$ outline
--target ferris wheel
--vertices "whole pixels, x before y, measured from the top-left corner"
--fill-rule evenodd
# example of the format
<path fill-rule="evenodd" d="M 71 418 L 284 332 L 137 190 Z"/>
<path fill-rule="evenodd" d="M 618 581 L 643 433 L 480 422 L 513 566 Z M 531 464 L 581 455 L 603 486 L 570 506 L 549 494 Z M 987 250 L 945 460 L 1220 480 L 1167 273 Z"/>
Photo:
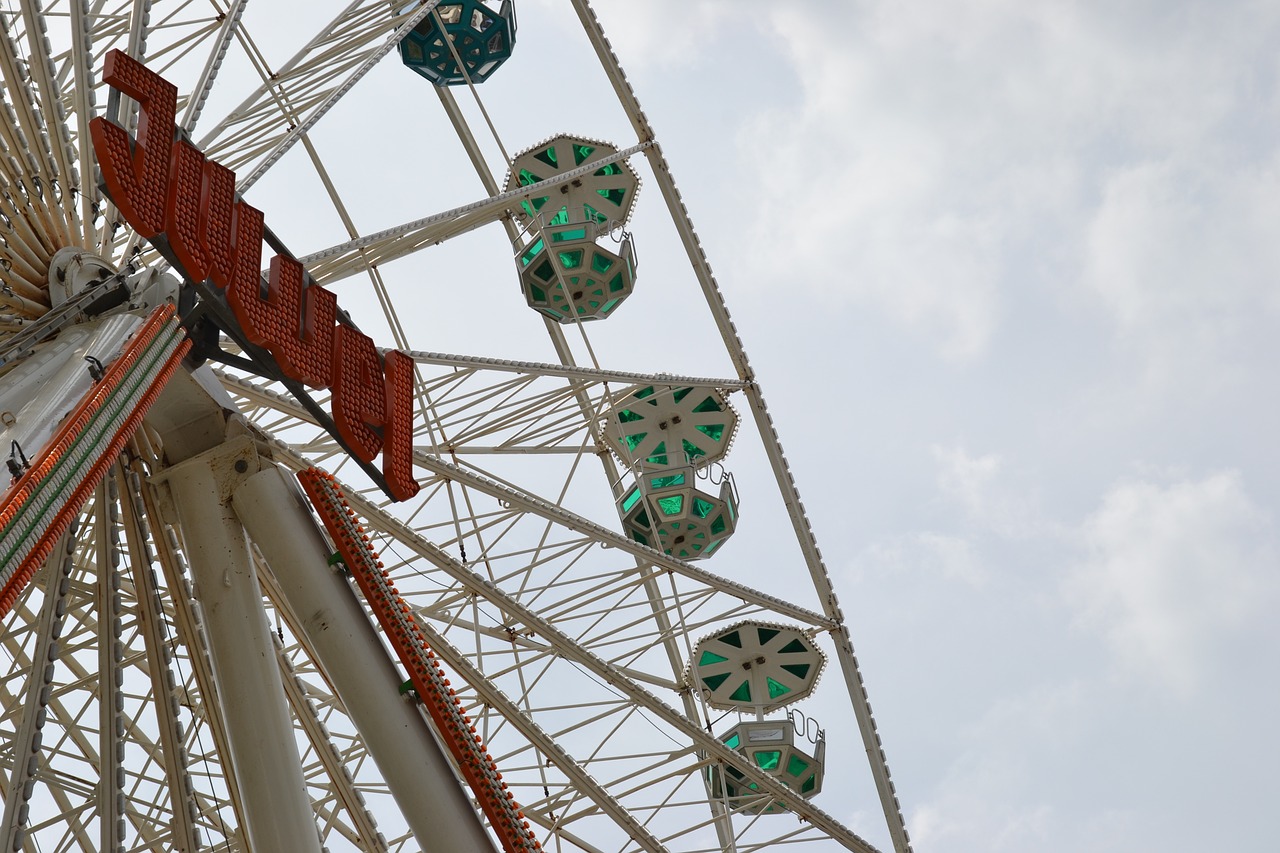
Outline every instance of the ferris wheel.
<path fill-rule="evenodd" d="M 0 446 L 8 466 L 0 496 L 1 850 L 516 851 L 911 850 L 846 624 L 753 370 L 673 178 L 664 152 L 588 0 L 515 9 L 512 0 L 360 0 L 330 10 L 231 0 L 25 0 L 0 12 Z M 870 841 L 844 824 L 862 814 Z"/>

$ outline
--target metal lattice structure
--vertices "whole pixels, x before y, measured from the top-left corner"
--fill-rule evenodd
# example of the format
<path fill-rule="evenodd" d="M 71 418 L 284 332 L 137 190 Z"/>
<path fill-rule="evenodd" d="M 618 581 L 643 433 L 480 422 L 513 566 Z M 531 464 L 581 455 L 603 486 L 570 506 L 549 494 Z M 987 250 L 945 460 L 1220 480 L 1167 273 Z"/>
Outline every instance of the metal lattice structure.
<path fill-rule="evenodd" d="M 274 219 L 335 239 L 289 242 L 315 282 L 333 289 L 371 335 L 412 358 L 414 498 L 391 502 L 324 426 L 327 391 L 307 406 L 223 339 L 224 360 L 179 368 L 141 424 L 117 416 L 97 483 L 13 601 L 0 632 L 2 850 L 448 850 L 493 847 L 500 836 L 431 734 L 421 692 L 388 653 L 398 629 L 429 650 L 542 849 L 560 851 L 876 850 L 843 823 L 857 810 L 884 815 L 874 832 L 899 852 L 911 849 L 846 625 L 758 383 L 655 135 L 588 1 L 565 5 L 614 124 L 597 132 L 591 111 L 532 137 L 552 140 L 510 158 L 487 89 L 435 87 L 399 65 L 399 44 L 450 4 L 356 0 L 335 13 L 255 18 L 247 1 L 28 0 L 0 12 L 0 282 L 0 396 L 26 382 L 25 406 L 53 393 L 32 361 L 105 317 L 191 309 L 179 274 L 101 192 L 88 122 L 101 115 L 136 129 L 138 106 L 102 82 L 103 57 L 118 49 L 178 86 L 177 127 L 201 152 L 237 173 L 237 190 Z M 591 245 L 628 262 L 627 303 L 588 327 L 568 309 L 552 317 L 530 310 L 520 286 L 520 247 L 561 240 L 591 262 Z M 291 475 L 326 468 L 383 565 L 386 593 L 371 603 L 320 530 Z M 399 130 L 375 92 L 394 71 L 413 107 L 453 131 L 376 182 L 354 190 L 341 179 L 380 166 L 342 146 Z M 356 213 L 404 203 L 393 176 L 432 172 L 465 173 L 472 195 L 447 204 L 415 196 L 404 225 L 361 231 Z M 495 323 L 502 352 L 439 353 L 418 320 L 448 316 L 437 326 Z M 675 303 L 698 342 L 654 367 L 642 339 Z M 525 15 L 519 46 L 486 87 L 558 50 Z M 660 242 L 685 271 L 680 281 L 651 281 L 632 263 L 630 233 L 643 249 Z M 827 735 L 778 712 L 791 692 L 823 696 Z M 621 174 L 646 183 L 636 209 L 610 221 Z M 585 221 L 540 215 L 532 199 L 573 198 Z M 780 543 L 768 583 L 752 572 L 753 542 Z M 739 731 L 781 732 L 786 749 L 738 748 Z M 728 669 L 791 653 L 735 688 Z M 680 546 L 684 531 L 716 541 L 709 559 Z M 558 292 L 574 300 L 573 261 L 560 258 Z M 275 721 L 293 736 L 256 744 L 250 733 Z M 0 412 L 0 428 L 22 428 L 32 409 Z M 752 656 L 733 656 L 734 631 L 750 631 Z M 454 246 L 481 257 L 473 266 L 451 267 Z M 218 563 L 225 542 L 238 542 L 244 561 Z M 545 175 L 515 168 L 541 152 Z M 424 294 L 433 275 L 462 281 Z"/>

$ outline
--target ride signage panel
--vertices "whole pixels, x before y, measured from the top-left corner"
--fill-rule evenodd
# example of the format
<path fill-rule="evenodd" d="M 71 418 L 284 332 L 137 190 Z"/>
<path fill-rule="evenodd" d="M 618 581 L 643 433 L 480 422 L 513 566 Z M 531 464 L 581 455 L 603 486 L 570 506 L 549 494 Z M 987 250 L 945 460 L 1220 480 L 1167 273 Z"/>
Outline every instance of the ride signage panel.
<path fill-rule="evenodd" d="M 113 49 L 105 58 L 104 81 L 139 103 L 140 112 L 136 137 L 103 116 L 92 120 L 89 127 L 106 194 L 129 225 L 163 251 L 189 282 L 222 297 L 245 340 L 269 354 L 273 372 L 313 389 L 330 389 L 332 421 L 336 436 L 361 462 L 370 463 L 381 453 L 385 488 L 395 500 L 409 499 L 420 489 L 412 470 L 413 361 L 398 349 L 380 354 L 371 338 L 340 319 L 336 296 L 309 278 L 299 260 L 283 250 L 271 258 L 265 286 L 261 272 L 265 224 L 263 213 L 236 196 L 234 172 L 208 158 L 179 133 L 176 123 L 177 87 L 124 53 Z"/>

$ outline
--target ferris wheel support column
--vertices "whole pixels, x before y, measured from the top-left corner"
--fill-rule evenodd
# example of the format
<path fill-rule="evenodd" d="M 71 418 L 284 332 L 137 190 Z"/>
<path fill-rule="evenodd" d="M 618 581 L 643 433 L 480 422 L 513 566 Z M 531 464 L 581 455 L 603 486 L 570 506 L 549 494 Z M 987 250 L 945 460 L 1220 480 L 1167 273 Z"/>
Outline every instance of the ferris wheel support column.
<path fill-rule="evenodd" d="M 291 488 L 280 469 L 269 464 L 238 487 L 231 503 L 278 581 L 338 695 L 359 731 L 419 845 L 426 853 L 461 851 L 493 851 L 495 847 L 441 748 L 420 713 L 399 695 L 400 676 L 350 587 L 327 563 L 331 552 L 297 489 Z"/>
<path fill-rule="evenodd" d="M 320 853 L 321 849 L 274 648 L 268 635 L 268 622 L 244 527 L 230 506 L 231 495 L 246 473 L 257 468 L 253 440 L 243 437 L 231 440 L 169 468 L 160 475 L 168 482 L 182 530 L 183 541 L 203 612 L 219 699 L 227 731 L 232 769 L 242 794 L 244 830 L 253 851 L 291 851 Z"/>

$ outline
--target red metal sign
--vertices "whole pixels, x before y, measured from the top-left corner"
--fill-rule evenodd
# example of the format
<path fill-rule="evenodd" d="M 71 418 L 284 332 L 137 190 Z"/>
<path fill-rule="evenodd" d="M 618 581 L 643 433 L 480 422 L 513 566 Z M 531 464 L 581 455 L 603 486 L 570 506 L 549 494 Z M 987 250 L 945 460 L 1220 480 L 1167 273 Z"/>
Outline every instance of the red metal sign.
<path fill-rule="evenodd" d="M 389 493 L 397 500 L 409 499 L 420 489 L 412 470 L 413 366 L 409 355 L 393 349 L 380 356 L 371 338 L 338 320 L 337 296 L 316 283 L 308 285 L 300 261 L 283 251 L 271 258 L 266 293 L 260 288 L 265 217 L 262 212 L 235 197 L 235 175 L 176 134 L 176 87 L 121 51 L 113 50 L 105 58 L 104 81 L 138 102 L 140 111 L 136 140 L 104 116 L 93 119 L 89 128 L 107 194 L 123 217 L 144 239 L 164 239 L 189 282 L 209 282 L 222 293 L 248 341 L 268 351 L 284 375 L 313 389 L 332 389 L 332 418 L 341 439 L 361 461 L 371 462 L 382 453 L 382 469 Z"/>

